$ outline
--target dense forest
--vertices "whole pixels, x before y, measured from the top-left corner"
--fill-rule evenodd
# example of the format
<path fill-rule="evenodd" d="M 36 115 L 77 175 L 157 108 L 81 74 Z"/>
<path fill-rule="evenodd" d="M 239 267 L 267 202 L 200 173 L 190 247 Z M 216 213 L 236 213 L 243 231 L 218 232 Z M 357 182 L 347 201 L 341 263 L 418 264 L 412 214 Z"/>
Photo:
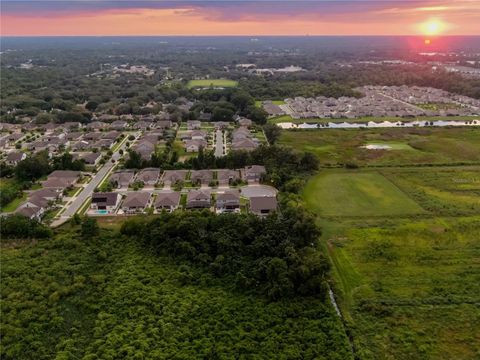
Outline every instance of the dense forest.
<path fill-rule="evenodd" d="M 84 222 L 79 225 L 68 225 L 48 239 L 32 241 L 8 240 L 2 235 L 2 281 L 0 285 L 2 294 L 2 340 L 1 355 L 2 359 L 155 359 L 177 358 L 188 359 L 206 358 L 211 359 L 240 357 L 269 359 L 277 357 L 280 352 L 287 359 L 335 359 L 342 360 L 351 358 L 346 337 L 332 307 L 322 297 L 296 296 L 270 301 L 263 295 L 241 289 L 202 264 L 207 259 L 199 253 L 194 262 L 181 260 L 184 256 L 173 255 L 128 236 L 119 234 L 118 230 L 99 230 Z M 213 219 L 198 213 L 191 218 L 212 223 Z M 148 226 L 159 231 L 166 223 L 152 221 Z M 150 241 L 165 239 L 157 231 L 158 237 L 149 236 Z M 242 227 L 243 218 L 235 220 Z M 186 232 L 185 241 L 192 240 Z M 193 229 L 191 234 L 204 229 Z M 244 219 L 252 224 L 253 219 Z M 281 245 L 273 243 L 267 246 Z"/>

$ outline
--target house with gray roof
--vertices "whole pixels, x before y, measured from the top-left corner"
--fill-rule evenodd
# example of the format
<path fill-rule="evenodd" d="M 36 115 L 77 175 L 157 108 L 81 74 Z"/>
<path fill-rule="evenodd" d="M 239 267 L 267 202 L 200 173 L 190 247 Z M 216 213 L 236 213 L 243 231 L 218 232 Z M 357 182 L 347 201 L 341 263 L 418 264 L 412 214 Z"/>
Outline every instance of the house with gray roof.
<path fill-rule="evenodd" d="M 269 197 L 264 196 L 260 197 L 250 197 L 249 210 L 250 212 L 258 216 L 266 216 L 271 213 L 276 211 L 278 209 L 278 205 L 276 197 Z"/>
<path fill-rule="evenodd" d="M 162 178 L 162 182 L 166 185 L 171 185 L 176 183 L 185 181 L 186 177 L 188 173 L 188 170 L 166 170 L 163 175 Z"/>
<path fill-rule="evenodd" d="M 151 192 L 145 192 L 132 192 L 128 193 L 126 197 L 121 206 L 121 207 L 125 214 L 143 213 L 150 204 L 152 196 Z"/>
<path fill-rule="evenodd" d="M 121 198 L 120 194 L 113 192 L 98 192 L 92 194 L 90 209 L 96 212 L 99 210 L 103 213 L 108 214 L 114 214 L 118 208 Z"/>
<path fill-rule="evenodd" d="M 154 203 L 154 207 L 157 212 L 165 211 L 170 212 L 174 211 L 179 207 L 181 195 L 180 192 L 170 191 L 163 192 L 158 193 Z"/>
<path fill-rule="evenodd" d="M 210 208 L 211 204 L 211 193 L 209 189 L 201 189 L 197 190 L 190 190 L 187 194 L 186 208 L 189 209 L 201 209 Z"/>
<path fill-rule="evenodd" d="M 119 188 L 128 188 L 128 187 L 134 180 L 135 174 L 134 170 L 121 170 L 113 173 L 110 177 L 109 181 L 114 187 Z"/>
<path fill-rule="evenodd" d="M 136 181 L 141 182 L 145 185 L 143 186 L 148 186 L 153 187 L 158 182 L 160 175 L 160 169 L 158 168 L 147 168 L 143 169 L 138 173 L 136 177 Z"/>
<path fill-rule="evenodd" d="M 191 173 L 190 179 L 193 185 L 208 185 L 213 179 L 213 171 L 211 170 L 192 170 Z"/>
<path fill-rule="evenodd" d="M 238 170 L 224 169 L 218 169 L 217 172 L 217 178 L 219 185 L 228 185 L 235 181 L 239 180 L 240 178 L 239 172 Z"/>
<path fill-rule="evenodd" d="M 242 175 L 243 179 L 249 182 L 259 182 L 266 173 L 266 170 L 264 166 L 260 165 L 250 165 L 252 166 L 247 166 L 243 169 L 242 170 Z"/>
<path fill-rule="evenodd" d="M 236 190 L 228 190 L 222 193 L 217 193 L 216 198 L 216 204 L 215 208 L 217 213 L 230 212 L 240 212 L 240 194 L 239 190 L 235 189 Z"/>

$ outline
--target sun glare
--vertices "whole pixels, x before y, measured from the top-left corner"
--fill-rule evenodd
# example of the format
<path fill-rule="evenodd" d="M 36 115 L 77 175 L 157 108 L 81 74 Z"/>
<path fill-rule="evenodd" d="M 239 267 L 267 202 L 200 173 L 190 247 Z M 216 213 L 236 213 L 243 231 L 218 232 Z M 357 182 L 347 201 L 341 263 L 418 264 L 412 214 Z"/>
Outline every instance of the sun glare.
<path fill-rule="evenodd" d="M 444 25 L 441 21 L 437 20 L 430 20 L 424 23 L 423 23 L 421 27 L 424 34 L 425 35 L 436 35 L 440 34 L 443 30 L 444 29 Z"/>

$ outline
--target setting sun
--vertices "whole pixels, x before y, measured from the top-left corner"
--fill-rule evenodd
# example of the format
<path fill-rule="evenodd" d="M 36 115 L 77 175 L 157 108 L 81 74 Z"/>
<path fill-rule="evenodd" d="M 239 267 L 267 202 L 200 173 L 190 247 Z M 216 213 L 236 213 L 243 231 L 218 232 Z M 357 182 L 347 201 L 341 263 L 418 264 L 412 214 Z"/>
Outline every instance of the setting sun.
<path fill-rule="evenodd" d="M 445 28 L 444 24 L 440 21 L 436 20 L 431 20 L 426 22 L 421 25 L 422 31 L 425 35 L 437 35 L 441 33 L 444 29 Z"/>

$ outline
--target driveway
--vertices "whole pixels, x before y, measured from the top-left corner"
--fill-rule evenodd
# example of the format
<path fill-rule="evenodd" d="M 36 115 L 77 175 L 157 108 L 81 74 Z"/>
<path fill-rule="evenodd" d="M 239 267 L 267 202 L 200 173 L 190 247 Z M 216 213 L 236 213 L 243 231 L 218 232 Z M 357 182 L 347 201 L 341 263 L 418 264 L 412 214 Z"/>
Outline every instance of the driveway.
<path fill-rule="evenodd" d="M 221 157 L 224 155 L 223 146 L 223 133 L 221 130 L 217 130 L 215 134 L 215 157 Z"/>
<path fill-rule="evenodd" d="M 276 196 L 278 191 L 273 187 L 266 185 L 261 185 L 257 184 L 259 185 L 251 185 L 243 186 L 241 189 L 241 195 L 247 198 L 256 197 L 274 197 Z"/>

